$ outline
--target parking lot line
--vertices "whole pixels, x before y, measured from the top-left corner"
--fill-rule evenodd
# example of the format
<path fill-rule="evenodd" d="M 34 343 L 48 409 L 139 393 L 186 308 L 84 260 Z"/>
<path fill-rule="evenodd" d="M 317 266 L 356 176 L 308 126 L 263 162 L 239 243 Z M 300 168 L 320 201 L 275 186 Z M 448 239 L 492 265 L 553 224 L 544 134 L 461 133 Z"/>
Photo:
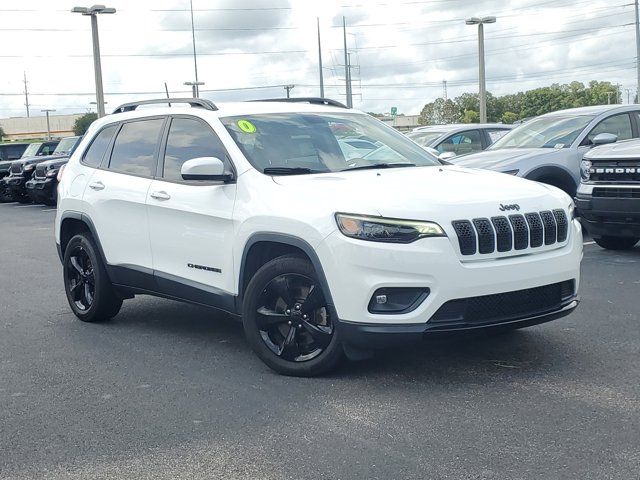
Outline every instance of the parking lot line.
<path fill-rule="evenodd" d="M 15 205 L 19 203 L 20 202 L 10 202 L 8 203 L 0 203 L 0 206 L 6 206 Z"/>
<path fill-rule="evenodd" d="M 17 208 L 26 208 L 41 207 L 41 205 L 34 204 L 31 204 L 27 205 L 19 205 L 15 207 Z"/>
<path fill-rule="evenodd" d="M 55 211 L 58 209 L 54 208 L 51 208 L 53 209 L 44 209 L 41 211 L 46 212 Z"/>

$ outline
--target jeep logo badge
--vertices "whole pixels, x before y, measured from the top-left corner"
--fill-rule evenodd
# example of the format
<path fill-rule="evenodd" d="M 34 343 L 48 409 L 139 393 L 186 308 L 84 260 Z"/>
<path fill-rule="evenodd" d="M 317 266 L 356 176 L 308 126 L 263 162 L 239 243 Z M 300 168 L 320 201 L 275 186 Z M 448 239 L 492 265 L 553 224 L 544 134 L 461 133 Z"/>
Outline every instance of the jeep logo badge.
<path fill-rule="evenodd" d="M 507 204 L 509 205 L 500 204 L 499 209 L 501 211 L 511 211 L 513 210 L 518 211 L 520 210 L 520 206 L 517 204 Z"/>

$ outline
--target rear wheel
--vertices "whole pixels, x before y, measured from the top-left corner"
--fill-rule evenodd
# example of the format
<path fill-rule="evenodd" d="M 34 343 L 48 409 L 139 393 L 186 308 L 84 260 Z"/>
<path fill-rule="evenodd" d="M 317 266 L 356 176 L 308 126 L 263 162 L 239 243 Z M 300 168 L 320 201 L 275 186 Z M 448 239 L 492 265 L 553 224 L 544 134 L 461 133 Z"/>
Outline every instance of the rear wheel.
<path fill-rule="evenodd" d="M 0 202 L 5 203 L 9 202 L 13 202 L 14 200 L 13 196 L 9 188 L 5 182 L 0 179 Z"/>
<path fill-rule="evenodd" d="M 63 264 L 63 274 L 66 294 L 70 306 L 74 314 L 81 320 L 87 322 L 95 322 L 108 320 L 118 313 L 122 305 L 122 300 L 116 295 L 108 277 L 103 263 L 93 240 L 89 234 L 81 233 L 71 238 L 65 249 Z"/>
<path fill-rule="evenodd" d="M 296 256 L 283 256 L 270 261 L 258 270 L 247 287 L 243 304 L 243 323 L 247 340 L 256 354 L 271 368 L 281 374 L 296 376 L 315 376 L 326 372 L 336 367 L 343 357 L 343 349 L 338 336 L 337 321 L 332 315 L 316 273 L 312 265 L 307 259 Z"/>
<path fill-rule="evenodd" d="M 611 250 L 627 250 L 632 248 L 636 245 L 639 240 L 638 238 L 606 236 L 603 236 L 598 238 L 594 238 L 594 240 L 600 247 Z"/>

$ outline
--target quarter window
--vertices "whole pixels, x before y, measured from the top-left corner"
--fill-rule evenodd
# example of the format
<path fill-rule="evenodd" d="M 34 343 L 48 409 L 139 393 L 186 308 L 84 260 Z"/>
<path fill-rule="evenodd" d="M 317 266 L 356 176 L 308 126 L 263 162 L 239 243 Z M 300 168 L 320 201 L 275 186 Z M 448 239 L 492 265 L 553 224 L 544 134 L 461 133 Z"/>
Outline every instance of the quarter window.
<path fill-rule="evenodd" d="M 211 129 L 199 120 L 188 118 L 173 118 L 167 140 L 164 159 L 163 178 L 172 181 L 182 181 L 181 168 L 185 161 L 200 157 L 215 157 L 225 162 L 226 154 L 223 144 Z"/>
<path fill-rule="evenodd" d="M 594 127 L 587 137 L 588 141 L 585 143 L 591 144 L 595 136 L 602 133 L 607 133 L 616 135 L 618 140 L 624 140 L 632 138 L 632 129 L 629 115 L 626 113 L 615 115 L 602 121 Z"/>
<path fill-rule="evenodd" d="M 491 144 L 492 144 L 505 135 L 510 131 L 507 129 L 486 129 L 487 133 L 489 137 Z"/>
<path fill-rule="evenodd" d="M 84 155 L 82 162 L 84 165 L 95 168 L 99 167 L 113 135 L 116 129 L 115 124 L 110 126 L 106 127 L 98 133 Z"/>
<path fill-rule="evenodd" d="M 109 169 L 120 172 L 141 176 L 153 176 L 155 164 L 154 156 L 164 121 L 164 119 L 152 119 L 150 120 L 134 121 L 123 124 L 121 129 L 116 138 L 110 160 Z"/>

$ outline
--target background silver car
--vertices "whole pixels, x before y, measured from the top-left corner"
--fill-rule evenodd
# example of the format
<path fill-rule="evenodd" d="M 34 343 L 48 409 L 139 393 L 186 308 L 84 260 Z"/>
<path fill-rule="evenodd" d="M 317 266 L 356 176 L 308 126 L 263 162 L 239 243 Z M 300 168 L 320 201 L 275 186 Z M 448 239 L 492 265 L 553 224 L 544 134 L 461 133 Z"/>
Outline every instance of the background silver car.
<path fill-rule="evenodd" d="M 514 126 L 503 124 L 451 124 L 447 125 L 438 125 L 419 127 L 406 135 L 423 147 L 427 147 L 436 150 L 442 159 L 447 159 L 455 156 L 479 152 L 485 149 L 512 129 Z"/>
<path fill-rule="evenodd" d="M 640 105 L 603 105 L 563 110 L 536 117 L 515 128 L 483 152 L 453 159 L 453 163 L 464 167 L 489 169 L 511 174 L 553 185 L 574 196 L 580 180 L 580 162 L 584 154 L 595 145 L 610 143 L 617 141 L 640 137 Z"/>

